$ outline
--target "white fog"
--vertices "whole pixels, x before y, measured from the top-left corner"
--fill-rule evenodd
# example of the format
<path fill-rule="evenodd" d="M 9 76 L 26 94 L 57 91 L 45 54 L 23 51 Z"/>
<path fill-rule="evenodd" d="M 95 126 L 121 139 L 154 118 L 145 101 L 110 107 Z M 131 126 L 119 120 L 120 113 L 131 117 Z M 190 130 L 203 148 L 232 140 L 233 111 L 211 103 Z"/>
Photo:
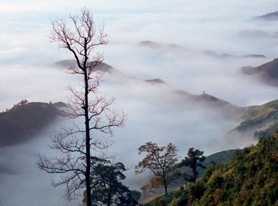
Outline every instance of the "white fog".
<path fill-rule="evenodd" d="M 208 107 L 196 106 L 177 96 L 174 91 L 181 90 L 197 95 L 204 93 L 211 95 L 240 107 L 263 104 L 277 98 L 277 88 L 270 86 L 242 73 L 240 69 L 244 66 L 258 66 L 277 57 L 278 41 L 277 29 L 278 21 L 259 21 L 255 17 L 277 10 L 277 0 L 258 1 L 225 1 L 163 0 L 159 1 L 149 0 L 129 1 L 101 0 L 45 1 L 25 0 L 10 1 L 0 0 L 0 70 L 0 111 L 4 111 L 23 99 L 33 102 L 51 102 L 66 101 L 71 96 L 67 86 L 79 86 L 78 77 L 66 73 L 66 69 L 58 66 L 56 62 L 73 58 L 66 50 L 59 49 L 57 44 L 50 42 L 51 20 L 57 17 L 66 17 L 70 14 L 78 14 L 81 8 L 86 7 L 92 10 L 96 24 L 104 24 L 110 44 L 101 49 L 104 53 L 104 62 L 112 66 L 114 71 L 105 74 L 102 85 L 99 90 L 100 94 L 117 98 L 114 107 L 127 113 L 126 127 L 114 129 L 114 135 L 111 139 L 114 143 L 108 151 L 112 154 L 117 154 L 116 160 L 121 161 L 129 168 L 126 183 L 133 189 L 140 189 L 142 176 L 135 176 L 133 168 L 140 158 L 137 152 L 138 147 L 148 141 L 152 141 L 164 146 L 170 142 L 177 144 L 179 157 L 184 157 L 189 147 L 200 148 L 207 155 L 220 151 L 247 146 L 257 142 L 249 137 L 235 141 L 225 138 L 227 133 L 238 125 L 239 121 L 224 115 Z M 55 206 L 80 204 L 80 200 L 69 202 L 63 198 L 64 187 L 53 188 L 50 181 L 53 176 L 37 169 L 36 163 L 39 153 L 54 154 L 48 147 L 54 127 L 42 131 L 42 134 L 28 142 L 8 147 L 0 147 L 0 206 L 51 205 Z M 144 81 L 157 78 L 163 80 L 165 84 L 152 84 Z M 244 55 L 265 55 L 265 59 Z"/>

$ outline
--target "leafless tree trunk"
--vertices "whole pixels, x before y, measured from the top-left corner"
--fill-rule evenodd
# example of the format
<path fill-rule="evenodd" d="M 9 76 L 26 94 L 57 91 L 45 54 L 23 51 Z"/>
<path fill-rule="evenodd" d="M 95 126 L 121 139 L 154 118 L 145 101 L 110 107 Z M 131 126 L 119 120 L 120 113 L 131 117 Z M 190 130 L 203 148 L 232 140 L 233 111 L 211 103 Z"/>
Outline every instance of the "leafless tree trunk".
<path fill-rule="evenodd" d="M 87 206 L 91 206 L 92 198 L 91 200 L 92 181 L 90 177 L 91 170 L 92 150 L 103 150 L 109 146 L 106 142 L 96 137 L 98 132 L 112 135 L 112 127 L 119 127 L 124 126 L 125 120 L 125 115 L 110 108 L 115 99 L 107 100 L 105 97 L 97 95 L 97 90 L 100 84 L 102 73 L 97 67 L 103 62 L 103 55 L 95 51 L 96 47 L 107 44 L 106 36 L 103 27 L 96 28 L 91 13 L 86 9 L 81 9 L 81 16 L 69 16 L 70 24 L 63 19 L 57 19 L 52 22 L 52 28 L 51 41 L 59 43 L 59 47 L 68 50 L 73 55 L 76 64 L 71 66 L 69 70 L 71 74 L 81 75 L 82 79 L 82 85 L 80 91 L 75 88 L 69 88 L 73 96 L 69 101 L 66 111 L 66 115 L 72 118 L 84 118 L 84 127 L 73 125 L 72 129 L 63 128 L 54 135 L 52 148 L 60 152 L 61 156 L 53 158 L 41 156 L 38 161 L 38 166 L 43 170 L 49 173 L 58 173 L 63 174 L 59 181 L 54 182 L 54 187 L 65 183 L 67 187 L 66 196 L 69 200 L 75 197 L 79 189 L 86 188 Z"/>

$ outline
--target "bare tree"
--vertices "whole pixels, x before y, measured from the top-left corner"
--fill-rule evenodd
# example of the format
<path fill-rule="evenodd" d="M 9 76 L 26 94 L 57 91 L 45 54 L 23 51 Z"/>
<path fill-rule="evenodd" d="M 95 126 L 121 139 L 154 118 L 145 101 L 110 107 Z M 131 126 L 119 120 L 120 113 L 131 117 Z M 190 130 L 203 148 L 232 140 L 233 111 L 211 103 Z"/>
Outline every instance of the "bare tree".
<path fill-rule="evenodd" d="M 143 153 L 143 152 L 147 153 L 143 160 L 139 162 L 137 166 L 135 166 L 135 170 L 136 174 L 141 173 L 147 169 L 151 171 L 154 176 L 151 178 L 150 183 L 143 185 L 142 189 L 144 193 L 148 192 L 152 192 L 159 187 L 163 185 L 165 194 L 166 196 L 168 192 L 168 187 L 170 183 L 171 183 L 176 179 L 174 171 L 175 169 L 175 165 L 177 161 L 177 150 L 176 146 L 170 143 L 166 146 L 159 147 L 156 143 L 148 142 L 138 148 L 139 154 Z"/>
<path fill-rule="evenodd" d="M 53 158 L 49 158 L 44 156 L 40 156 L 37 165 L 43 170 L 49 173 L 55 173 L 62 174 L 61 179 L 53 182 L 54 186 L 58 186 L 64 184 L 66 185 L 66 197 L 70 200 L 75 197 L 80 189 L 86 188 L 87 200 L 86 199 L 87 206 L 91 206 L 92 202 L 91 193 L 93 187 L 90 180 L 92 172 L 91 170 L 92 158 L 97 152 L 107 148 L 110 145 L 103 139 L 96 137 L 102 133 L 112 135 L 112 128 L 124 126 L 125 120 L 125 115 L 114 110 L 111 107 L 115 99 L 107 99 L 103 96 L 98 95 L 97 91 L 101 81 L 102 73 L 99 68 L 103 61 L 103 55 L 95 50 L 97 47 L 108 43 L 106 39 L 107 35 L 104 32 L 103 27 L 95 27 L 92 15 L 87 8 L 81 10 L 80 16 L 69 16 L 69 24 L 63 19 L 55 19 L 52 23 L 52 28 L 51 41 L 59 43 L 59 47 L 68 50 L 73 56 L 76 63 L 69 68 L 69 73 L 81 76 L 81 88 L 70 88 L 72 95 L 65 111 L 67 116 L 73 118 L 81 118 L 85 121 L 83 126 L 74 125 L 70 128 L 63 128 L 53 136 L 51 148 L 60 153 L 60 155 Z M 94 155 L 90 154 L 94 151 Z"/>

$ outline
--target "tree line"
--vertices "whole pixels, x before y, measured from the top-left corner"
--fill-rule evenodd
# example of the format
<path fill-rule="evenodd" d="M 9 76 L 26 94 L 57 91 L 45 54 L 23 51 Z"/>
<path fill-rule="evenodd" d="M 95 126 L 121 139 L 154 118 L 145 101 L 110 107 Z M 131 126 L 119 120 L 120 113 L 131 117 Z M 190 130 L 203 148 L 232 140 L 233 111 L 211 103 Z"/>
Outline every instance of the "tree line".
<path fill-rule="evenodd" d="M 212 164 L 207 168 L 205 173 L 196 182 L 181 186 L 179 190 L 174 191 L 165 196 L 160 197 L 146 204 L 146 206 L 163 206 L 167 205 L 174 206 L 182 206 L 186 205 L 191 206 L 214 206 L 218 205 L 225 206 L 236 206 L 240 205 L 245 206 L 271 206 L 278 205 L 278 190 L 277 186 L 278 178 L 278 129 L 273 134 L 260 138 L 258 144 L 247 147 L 243 149 L 237 150 L 232 158 L 229 162 L 223 163 Z"/>
<path fill-rule="evenodd" d="M 170 143 L 166 146 L 159 147 L 156 143 L 148 142 L 138 148 L 139 154 L 146 153 L 146 156 L 135 166 L 135 170 L 137 174 L 144 172 L 145 170 L 149 170 L 153 176 L 150 180 L 150 182 L 142 186 L 143 193 L 148 193 L 153 192 L 160 187 L 164 187 L 164 194 L 167 195 L 168 193 L 168 187 L 170 184 L 175 182 L 178 178 L 183 177 L 185 181 L 192 182 L 196 182 L 198 175 L 198 167 L 207 168 L 202 164 L 206 158 L 203 154 L 205 152 L 193 148 L 189 148 L 187 155 L 182 161 L 178 163 L 177 152 L 177 148 L 174 144 Z M 187 167 L 191 169 L 191 174 L 182 171 L 181 168 L 183 167 Z"/>

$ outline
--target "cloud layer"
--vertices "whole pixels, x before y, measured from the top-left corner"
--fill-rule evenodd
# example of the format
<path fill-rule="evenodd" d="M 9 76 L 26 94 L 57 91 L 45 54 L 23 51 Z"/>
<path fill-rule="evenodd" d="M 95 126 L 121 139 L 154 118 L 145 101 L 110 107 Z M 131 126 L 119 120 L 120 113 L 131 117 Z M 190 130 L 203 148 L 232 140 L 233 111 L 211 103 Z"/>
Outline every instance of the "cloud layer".
<path fill-rule="evenodd" d="M 117 97 L 116 108 L 123 109 L 128 115 L 126 128 L 115 130 L 113 139 L 115 143 L 109 152 L 118 154 L 117 158 L 132 168 L 140 158 L 137 154 L 137 147 L 151 140 L 161 145 L 172 142 L 178 146 L 180 156 L 184 156 L 189 147 L 201 148 L 207 154 L 225 149 L 241 147 L 255 142 L 251 139 L 241 142 L 228 142 L 223 138 L 228 131 L 238 124 L 236 120 L 227 118 L 208 108 L 201 108 L 181 101 L 173 94 L 173 90 L 182 90 L 195 94 L 207 93 L 230 102 L 238 106 L 261 104 L 277 98 L 277 88 L 265 85 L 240 73 L 241 66 L 258 66 L 277 57 L 277 22 L 262 23 L 253 18 L 272 12 L 277 0 L 245 2 L 241 1 L 216 1 L 172 0 L 153 1 L 147 0 L 134 1 L 94 0 L 54 1 L 40 2 L 32 0 L 17 1 L 0 3 L 0 17 L 1 21 L 0 36 L 0 112 L 23 99 L 48 102 L 65 101 L 70 94 L 66 89 L 68 85 L 79 86 L 78 78 L 67 74 L 64 70 L 58 67 L 55 62 L 72 58 L 69 52 L 56 48 L 59 45 L 51 44 L 48 38 L 51 28 L 50 20 L 56 17 L 67 17 L 69 13 L 77 14 L 84 5 L 92 10 L 97 24 L 104 23 L 110 42 L 108 46 L 104 48 L 105 62 L 113 66 L 118 72 L 104 77 L 103 86 L 99 89 L 104 95 Z M 51 130 L 42 135 L 38 142 L 31 142 L 10 148 L 1 148 L 0 166 L 5 165 L 4 171 L 13 171 L 9 174 L 4 172 L 0 176 L 1 181 L 0 200 L 0 205 L 36 205 L 40 200 L 41 205 L 62 205 L 65 200 L 62 197 L 63 189 L 51 189 L 50 177 L 36 169 L 35 162 L 39 152 L 52 153 L 46 148 Z M 142 177 L 134 178 L 130 168 L 128 184 L 136 189 Z M 150 85 L 142 80 L 160 78 L 168 85 Z M 139 44 L 143 41 L 152 41 L 161 46 L 154 48 Z M 267 58 L 241 58 L 242 55 L 261 54 Z M 11 191 L 16 191 L 17 199 L 11 198 Z M 71 205 L 77 205 L 74 201 Z"/>

